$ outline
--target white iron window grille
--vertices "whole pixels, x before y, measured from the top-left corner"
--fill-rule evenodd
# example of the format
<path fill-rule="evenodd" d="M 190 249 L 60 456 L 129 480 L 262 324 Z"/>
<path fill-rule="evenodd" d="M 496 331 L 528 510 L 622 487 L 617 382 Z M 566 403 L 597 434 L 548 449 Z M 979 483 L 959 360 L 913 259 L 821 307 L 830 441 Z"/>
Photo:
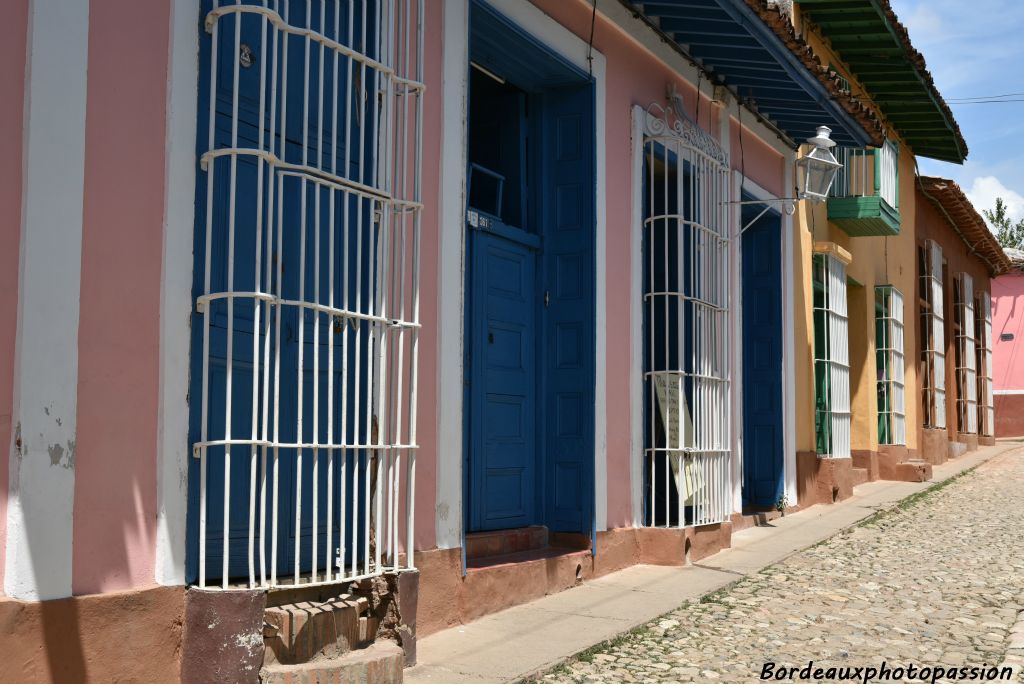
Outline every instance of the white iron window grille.
<path fill-rule="evenodd" d="M 978 398 L 975 335 L 975 319 L 973 285 L 973 278 L 968 273 L 959 273 L 955 281 L 956 339 L 956 365 L 958 432 L 975 435 L 978 431 Z"/>
<path fill-rule="evenodd" d="M 931 428 L 946 428 L 944 295 L 943 288 L 943 259 L 941 246 L 929 239 L 920 250 L 919 259 L 920 282 L 921 350 L 923 402 L 924 406 L 924 426 Z"/>
<path fill-rule="evenodd" d="M 204 272 L 195 303 L 201 319 L 201 347 L 194 341 L 192 354 L 201 356 L 201 394 L 192 398 L 202 408 L 193 454 L 198 461 L 198 585 L 224 587 L 235 581 L 256 588 L 343 582 L 412 567 L 416 435 L 423 80 L 422 0 L 265 0 L 251 4 L 214 0 L 205 20 L 209 60 L 208 127 L 199 183 L 205 194 Z"/>
<path fill-rule="evenodd" d="M 904 300 L 899 290 L 889 284 L 875 288 L 876 324 L 876 363 L 878 375 L 877 397 L 878 423 L 878 440 L 880 444 L 906 445 L 905 385 L 904 336 Z"/>
<path fill-rule="evenodd" d="M 989 293 L 982 291 L 976 301 L 977 305 L 976 318 L 977 340 L 977 381 L 978 421 L 979 433 L 986 436 L 994 436 L 994 410 L 992 368 L 992 314 L 991 297 Z"/>
<path fill-rule="evenodd" d="M 676 528 L 721 523 L 731 514 L 730 460 L 730 392 L 728 292 L 729 272 L 729 174 L 725 156 L 716 142 L 679 111 L 652 105 L 646 113 L 643 172 L 644 200 L 645 435 L 645 525 Z"/>
<path fill-rule="evenodd" d="M 849 458 L 851 454 L 851 428 L 850 383 L 846 273 L 845 264 L 832 254 L 820 253 L 813 256 L 815 381 L 816 423 L 816 450 L 819 457 L 836 458 Z"/>

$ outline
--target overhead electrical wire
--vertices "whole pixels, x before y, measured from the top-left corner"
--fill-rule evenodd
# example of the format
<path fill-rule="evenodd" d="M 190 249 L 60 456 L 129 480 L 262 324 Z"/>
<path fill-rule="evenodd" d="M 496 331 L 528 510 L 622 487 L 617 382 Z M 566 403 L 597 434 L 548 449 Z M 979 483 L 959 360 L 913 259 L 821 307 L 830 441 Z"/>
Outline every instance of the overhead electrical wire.
<path fill-rule="evenodd" d="M 981 100 L 955 101 L 951 101 L 947 100 L 947 103 L 951 106 L 956 106 L 968 104 L 992 104 L 1013 103 L 1024 102 L 1024 98 L 1019 98 L 1015 99 L 1003 99 Z"/>
<path fill-rule="evenodd" d="M 1006 98 L 1024 97 L 1024 92 L 1016 92 L 1014 93 L 1009 93 L 997 95 L 970 96 L 966 97 L 946 98 L 948 102 L 970 101 L 981 100 L 992 100 Z"/>

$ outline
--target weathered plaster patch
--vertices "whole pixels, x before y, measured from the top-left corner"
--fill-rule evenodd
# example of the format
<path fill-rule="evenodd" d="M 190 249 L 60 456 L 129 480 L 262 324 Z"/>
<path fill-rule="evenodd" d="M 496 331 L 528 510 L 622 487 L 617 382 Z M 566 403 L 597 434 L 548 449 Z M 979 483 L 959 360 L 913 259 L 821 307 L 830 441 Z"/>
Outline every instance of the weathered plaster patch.
<path fill-rule="evenodd" d="M 16 425 L 15 436 L 15 447 L 16 453 L 19 459 L 24 456 L 24 447 L 21 432 L 22 430 L 20 421 L 18 421 Z"/>
<path fill-rule="evenodd" d="M 47 447 L 52 467 L 59 466 L 68 469 L 74 468 L 75 448 L 75 440 L 67 440 L 66 446 L 56 443 Z"/>
<path fill-rule="evenodd" d="M 60 465 L 64 454 L 64 447 L 59 444 L 53 444 L 48 447 L 51 462 L 51 466 L 55 466 Z"/>
<path fill-rule="evenodd" d="M 262 632 L 250 632 L 236 635 L 236 647 L 247 653 L 248 657 L 244 659 L 243 664 L 245 670 L 251 672 L 257 670 L 263 659 L 263 653 L 265 646 Z"/>

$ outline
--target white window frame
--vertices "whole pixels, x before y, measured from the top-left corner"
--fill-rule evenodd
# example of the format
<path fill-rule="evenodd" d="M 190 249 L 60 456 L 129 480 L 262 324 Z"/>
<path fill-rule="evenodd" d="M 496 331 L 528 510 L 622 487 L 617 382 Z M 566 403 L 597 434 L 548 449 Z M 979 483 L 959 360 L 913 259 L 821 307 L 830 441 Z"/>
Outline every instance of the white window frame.
<path fill-rule="evenodd" d="M 959 328 L 957 334 L 957 368 L 956 366 L 958 431 L 964 434 L 978 434 L 978 396 L 974 298 L 972 277 L 967 273 L 962 272 L 957 275 L 955 287 L 956 300 L 955 305 Z"/>
<path fill-rule="evenodd" d="M 922 363 L 921 385 L 924 404 L 923 425 L 927 428 L 945 429 L 946 425 L 945 350 L 944 296 L 943 285 L 943 258 L 941 246 L 932 239 L 924 242 L 924 270 L 920 275 L 920 290 L 929 308 L 922 315 L 921 359 Z"/>
<path fill-rule="evenodd" d="M 977 364 L 978 430 L 979 434 L 990 437 L 994 435 L 994 406 L 992 370 L 993 366 L 992 337 L 993 332 L 991 294 L 982 290 L 978 299 L 980 306 L 976 313 L 977 333 Z"/>
<path fill-rule="evenodd" d="M 880 444 L 897 445 L 906 445 L 904 322 L 904 301 L 902 293 L 891 284 L 875 287 L 876 304 L 881 297 L 882 311 L 876 311 L 876 341 L 880 337 L 883 344 L 876 349 L 876 362 L 878 374 L 879 426 L 878 438 Z"/>

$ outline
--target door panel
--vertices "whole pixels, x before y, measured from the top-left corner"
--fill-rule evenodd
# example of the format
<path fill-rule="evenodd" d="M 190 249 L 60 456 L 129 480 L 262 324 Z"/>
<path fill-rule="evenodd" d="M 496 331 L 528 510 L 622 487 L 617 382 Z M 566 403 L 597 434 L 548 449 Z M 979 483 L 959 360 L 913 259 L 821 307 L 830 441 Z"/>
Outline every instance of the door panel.
<path fill-rule="evenodd" d="M 543 370 L 545 400 L 543 446 L 545 460 L 546 498 L 545 522 L 551 530 L 590 533 L 592 526 L 594 379 L 594 241 L 593 88 L 589 85 L 555 90 L 543 95 L 542 219 L 544 223 L 543 279 L 550 303 L 543 309 L 545 346 Z"/>
<path fill-rule="evenodd" d="M 470 340 L 472 360 L 471 379 L 470 469 L 474 485 L 471 494 L 471 528 L 476 531 L 527 526 L 536 522 L 537 447 L 536 438 L 536 417 L 537 413 L 535 252 L 529 247 L 480 230 L 470 232 L 472 256 L 470 288 L 473 303 Z"/>
<path fill-rule="evenodd" d="M 743 343 L 743 476 L 742 495 L 744 507 L 766 509 L 775 507 L 784 491 L 783 435 L 782 428 L 782 304 L 781 281 L 781 223 L 779 215 L 767 214 L 745 232 L 742 239 Z"/>

